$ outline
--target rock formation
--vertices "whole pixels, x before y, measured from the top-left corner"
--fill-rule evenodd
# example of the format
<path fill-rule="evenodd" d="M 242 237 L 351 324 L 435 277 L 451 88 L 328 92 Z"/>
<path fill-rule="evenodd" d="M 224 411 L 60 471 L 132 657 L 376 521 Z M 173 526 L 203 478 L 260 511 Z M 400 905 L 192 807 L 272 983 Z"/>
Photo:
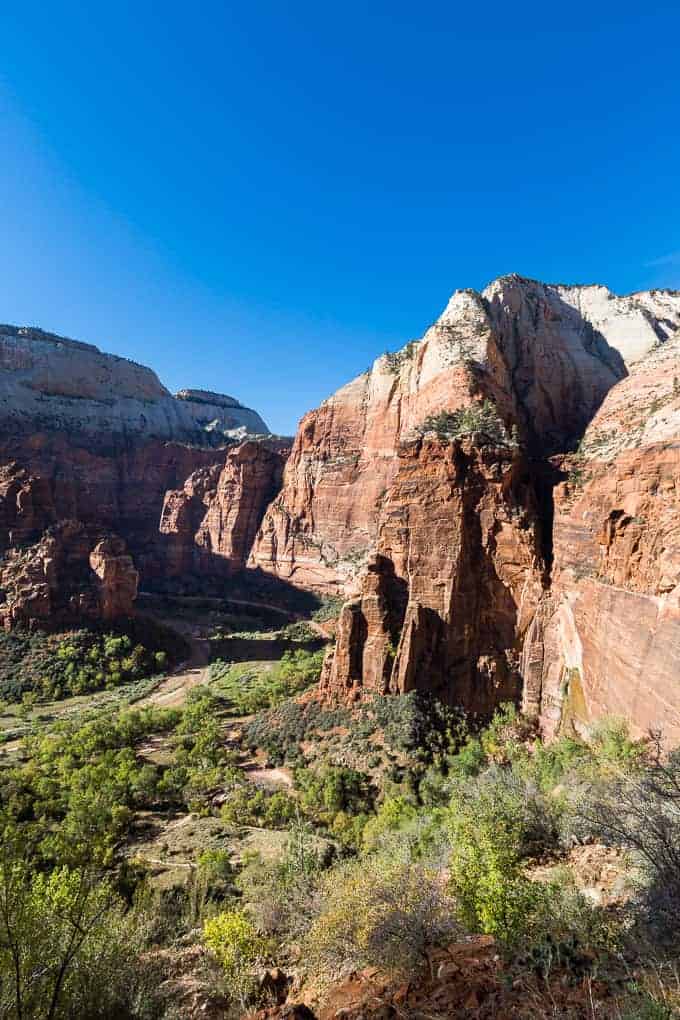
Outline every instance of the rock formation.
<path fill-rule="evenodd" d="M 110 620 L 131 615 L 137 591 L 138 575 L 121 539 L 117 536 L 92 529 L 76 521 L 63 521 L 50 527 L 39 541 L 22 549 L 13 548 L 0 564 L 0 625 L 8 630 L 17 625 L 51 627 L 76 623 L 86 620 Z"/>
<path fill-rule="evenodd" d="M 458 292 L 422 340 L 377 360 L 371 369 L 303 418 L 285 473 L 282 491 L 265 516 L 250 562 L 298 584 L 350 596 L 338 623 L 337 652 L 326 664 L 322 686 L 327 696 L 351 700 L 372 693 L 427 688 L 478 712 L 524 690 L 525 707 L 537 713 L 547 733 L 619 712 L 642 728 L 655 722 L 675 727 L 678 645 L 678 470 L 680 386 L 680 294 L 656 291 L 619 298 L 603 287 L 550 286 L 512 276 L 495 281 L 481 294 Z M 446 445 L 414 440 L 428 415 L 477 405 L 484 397 L 493 401 L 508 430 L 513 428 L 523 454 L 480 447 L 473 436 Z"/>
<path fill-rule="evenodd" d="M 412 342 L 397 353 L 380 356 L 370 370 L 347 385 L 302 419 L 286 470 L 281 494 L 267 513 L 250 562 L 298 584 L 342 592 L 350 591 L 376 547 L 380 506 L 397 470 L 397 449 L 431 413 L 463 407 L 480 394 L 494 400 L 506 424 L 515 424 L 523 441 L 535 456 L 544 457 L 576 443 L 610 389 L 627 375 L 626 364 L 652 348 L 680 324 L 680 300 L 671 294 L 654 293 L 618 298 L 602 287 L 552 287 L 511 275 L 495 281 L 483 292 L 457 291 L 443 313 L 421 340 Z"/>
<path fill-rule="evenodd" d="M 0 326 L 0 430 L 13 434 L 53 431 L 87 437 L 90 446 L 102 444 L 107 447 L 120 440 L 146 438 L 181 441 L 205 441 L 208 433 L 220 434 L 245 428 L 250 434 L 268 434 L 269 430 L 258 414 L 232 398 L 203 391 L 183 390 L 175 398 L 168 392 L 151 369 L 124 358 L 103 353 L 95 346 L 64 338 L 38 329 Z"/>
<path fill-rule="evenodd" d="M 339 621 L 335 656 L 326 663 L 322 687 L 329 696 L 352 701 L 366 695 L 426 691 L 478 713 L 489 713 L 499 702 L 514 697 L 521 683 L 519 672 L 521 639 L 541 597 L 542 564 L 532 483 L 525 458 L 517 449 L 475 445 L 470 439 L 450 443 L 428 438 L 401 446 L 397 474 L 382 507 L 377 553 L 364 575 L 361 596 L 345 605 Z"/>
<path fill-rule="evenodd" d="M 282 441 L 246 441 L 228 451 L 222 463 L 200 469 L 189 476 L 181 489 L 166 492 L 160 519 L 160 532 L 164 539 L 164 576 L 199 575 L 205 577 L 225 577 L 243 569 L 267 507 L 280 488 L 284 463 L 289 447 Z"/>
<path fill-rule="evenodd" d="M 500 701 L 521 696 L 548 735 L 587 728 L 604 715 L 622 714 L 639 730 L 659 725 L 674 742 L 680 739 L 680 324 L 680 293 L 653 291 L 618 297 L 602 286 L 552 286 L 508 275 L 480 292 L 458 291 L 422 339 L 377 359 L 371 368 L 303 418 L 280 483 L 285 448 L 268 437 L 255 441 L 243 432 L 266 430 L 263 421 L 230 398 L 203 391 L 183 391 L 173 398 L 148 369 L 39 331 L 0 328 L 0 559 L 3 623 L 67 616 L 75 611 L 110 616 L 131 603 L 135 568 L 146 585 L 192 575 L 201 583 L 228 578 L 247 564 L 303 587 L 348 598 L 337 624 L 337 647 L 323 668 L 324 697 L 345 700 L 424 689 L 484 715 Z"/>
<path fill-rule="evenodd" d="M 192 475 L 212 474 L 219 481 L 215 495 L 220 505 L 206 524 L 207 538 L 197 544 L 207 552 L 215 537 L 221 564 L 232 554 L 240 564 L 248 553 L 267 501 L 274 495 L 282 461 L 271 452 L 278 444 L 267 437 L 267 450 L 259 458 L 257 442 L 244 443 L 259 471 L 243 467 L 244 485 L 230 494 L 238 503 L 230 507 L 226 464 L 234 465 L 249 459 L 237 443 L 249 434 L 269 437 L 261 417 L 232 398 L 205 391 L 184 390 L 173 398 L 151 370 L 122 358 L 102 354 L 96 347 L 30 329 L 4 326 L 0 328 L 0 569 L 4 571 L 6 597 L 0 608 L 6 626 L 19 622 L 99 616 L 105 618 L 128 613 L 137 588 L 136 571 L 151 585 L 172 569 L 166 514 L 159 524 L 167 493 L 182 489 Z M 68 576 L 71 569 L 83 586 L 78 597 Z M 115 543 L 124 541 L 134 563 Z"/>
<path fill-rule="evenodd" d="M 629 376 L 612 389 L 585 433 L 578 453 L 562 460 L 563 480 L 555 489 L 553 581 L 529 630 L 524 657 L 524 708 L 539 715 L 545 732 L 551 736 L 566 726 L 581 731 L 606 715 L 627 718 L 638 732 L 662 729 L 665 739 L 676 746 L 680 736 L 680 332 L 675 338 L 658 344 L 632 364 Z"/>

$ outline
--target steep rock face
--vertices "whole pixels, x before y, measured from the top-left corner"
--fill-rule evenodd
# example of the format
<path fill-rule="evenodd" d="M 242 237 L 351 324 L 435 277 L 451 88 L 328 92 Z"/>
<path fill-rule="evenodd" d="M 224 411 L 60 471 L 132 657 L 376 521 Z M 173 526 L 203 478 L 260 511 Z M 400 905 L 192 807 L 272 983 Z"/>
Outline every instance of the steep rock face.
<path fill-rule="evenodd" d="M 153 583 L 175 570 L 167 537 L 159 529 L 166 493 L 199 486 L 202 474 L 215 478 L 215 500 L 229 503 L 227 460 L 235 472 L 240 455 L 231 453 L 237 440 L 250 433 L 269 435 L 262 418 L 231 397 L 205 391 L 183 390 L 173 398 L 151 370 L 122 358 L 101 353 L 98 348 L 32 329 L 1 326 L 0 331 L 0 560 L 13 600 L 4 617 L 6 625 L 23 620 L 72 618 L 79 606 L 83 616 L 109 618 L 129 611 L 137 583 L 131 584 L 131 570 L 139 570 L 145 583 Z M 215 507 L 198 546 L 213 565 L 223 563 L 228 546 L 234 563 L 245 558 L 264 509 L 261 502 L 274 496 L 277 466 L 249 472 L 244 463 L 239 487 L 235 479 L 228 520 L 220 521 Z M 100 538 L 110 533 L 121 536 L 135 561 L 132 569 L 128 554 Z M 80 579 L 74 591 L 68 586 L 71 567 Z M 221 551 L 212 561 L 209 546 L 214 539 Z M 259 464 L 256 444 L 250 444 L 253 464 Z M 271 474 L 269 487 L 261 474 Z"/>
<path fill-rule="evenodd" d="M 56 511 L 53 503 L 51 487 L 46 479 L 33 476 L 30 472 L 15 462 L 0 465 L 0 554 L 10 547 L 34 541 L 47 526 L 56 520 Z"/>
<path fill-rule="evenodd" d="M 193 574 L 208 576 L 226 576 L 244 567 L 266 508 L 280 488 L 287 448 L 284 443 L 249 441 L 229 450 L 223 463 L 200 469 L 189 476 L 181 489 L 166 492 L 160 519 L 160 530 L 165 560 L 165 575 L 171 577 Z"/>
<path fill-rule="evenodd" d="M 660 728 L 669 744 L 680 741 L 680 404 L 680 335 L 657 345 L 632 367 L 630 375 L 611 391 L 586 432 L 578 455 L 564 459 L 565 481 L 555 489 L 554 562 L 552 585 L 532 626 L 524 653 L 526 709 L 537 713 L 548 737 L 571 727 L 583 732 L 599 719 L 609 716 L 625 716 L 637 732 Z"/>
<path fill-rule="evenodd" d="M 358 592 L 362 571 L 376 550 L 381 505 L 397 471 L 399 444 L 411 438 L 429 415 L 460 408 L 483 396 L 493 400 L 507 425 L 515 424 L 523 440 L 538 457 L 573 446 L 611 388 L 625 377 L 630 365 L 672 333 L 680 321 L 680 296 L 658 291 L 618 299 L 604 287 L 559 287 L 511 276 L 494 281 L 484 292 L 460 291 L 454 294 L 440 319 L 416 342 L 391 355 L 382 355 L 368 372 L 348 384 L 302 419 L 285 473 L 282 492 L 267 513 L 249 562 L 302 586 L 350 594 Z"/>
<path fill-rule="evenodd" d="M 517 450 L 475 447 L 470 441 L 450 444 L 434 440 L 417 441 L 401 446 L 396 476 L 383 502 L 377 554 L 364 575 L 361 595 L 344 606 L 338 623 L 336 653 L 325 665 L 322 689 L 328 698 L 352 701 L 379 694 L 427 691 L 476 713 L 486 714 L 501 700 L 517 696 L 520 689 L 519 658 L 522 638 L 541 595 L 542 564 L 537 541 L 534 496 L 526 462 Z"/>
<path fill-rule="evenodd" d="M 153 370 L 123 358 L 103 353 L 96 347 L 26 327 L 0 326 L 0 429 L 14 434 L 50 430 L 86 435 L 90 445 L 102 444 L 106 447 L 126 439 L 145 439 L 206 441 L 210 431 L 217 433 L 244 428 L 251 433 L 268 434 L 267 426 L 256 412 L 239 404 L 234 398 L 192 390 L 181 391 L 176 399 L 162 385 Z"/>
<path fill-rule="evenodd" d="M 297 584 L 332 591 L 351 591 L 363 566 L 375 550 L 380 506 L 397 470 L 397 447 L 428 415 L 446 408 L 454 409 L 470 402 L 471 375 L 464 361 L 468 357 L 483 358 L 488 341 L 488 320 L 479 296 L 466 292 L 455 294 L 441 319 L 428 331 L 422 341 L 410 344 L 397 354 L 379 357 L 370 370 L 351 382 L 302 419 L 286 470 L 282 493 L 268 511 L 250 562 Z"/>
<path fill-rule="evenodd" d="M 301 584 L 352 595 L 338 620 L 336 652 L 325 664 L 322 688 L 326 696 L 350 701 L 368 694 L 427 689 L 482 714 L 523 687 L 525 706 L 538 714 L 546 734 L 556 733 L 566 717 L 589 725 L 600 716 L 620 711 L 640 727 L 675 712 L 674 674 L 677 657 L 677 421 L 674 401 L 680 394 L 680 382 L 673 383 L 680 294 L 653 292 L 618 298 L 605 288 L 549 286 L 512 276 L 494 282 L 480 295 L 459 292 L 423 340 L 376 362 L 372 369 L 303 419 L 280 493 L 264 520 L 251 561 Z M 473 437 L 444 449 L 412 440 L 427 415 L 473 405 L 489 397 L 530 457 L 493 455 Z M 566 456 L 585 434 L 584 451 Z"/>
<path fill-rule="evenodd" d="M 0 625 L 8 630 L 15 626 L 55 626 L 90 620 L 110 620 L 131 615 L 137 591 L 138 575 L 121 539 L 117 536 L 88 528 L 76 521 L 64 521 L 49 528 L 39 542 L 22 549 L 12 549 L 0 564 Z"/>
<path fill-rule="evenodd" d="M 35 520 L 31 538 L 50 523 L 67 518 L 114 531 L 124 538 L 143 576 L 148 579 L 163 573 L 163 562 L 159 555 L 158 526 L 166 490 L 180 487 L 193 470 L 224 461 L 225 450 L 195 448 L 176 443 L 153 441 L 132 443 L 121 450 L 89 449 L 82 438 L 47 432 L 24 436 L 3 435 L 0 439 L 0 462 L 13 463 L 16 470 L 31 476 L 30 503 Z M 29 503 L 29 493 L 16 495 L 24 504 L 21 514 L 24 529 L 28 528 L 26 513 Z M 0 503 L 0 523 L 4 514 L 15 514 L 9 498 Z M 20 537 L 15 524 L 15 540 L 9 544 L 20 544 Z"/>

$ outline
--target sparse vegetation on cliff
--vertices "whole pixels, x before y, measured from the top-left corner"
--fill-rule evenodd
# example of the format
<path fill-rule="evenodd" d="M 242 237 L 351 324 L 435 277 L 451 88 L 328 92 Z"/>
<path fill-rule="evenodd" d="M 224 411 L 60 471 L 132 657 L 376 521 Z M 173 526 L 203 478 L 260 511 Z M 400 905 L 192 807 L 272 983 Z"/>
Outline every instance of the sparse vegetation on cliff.
<path fill-rule="evenodd" d="M 508 433 L 494 403 L 488 399 L 480 403 L 476 403 L 451 411 L 444 411 L 427 417 L 418 429 L 419 434 L 424 436 L 432 432 L 440 439 L 448 442 L 470 436 L 474 436 L 480 445 L 490 445 L 507 446 L 516 445 L 516 435 Z"/>

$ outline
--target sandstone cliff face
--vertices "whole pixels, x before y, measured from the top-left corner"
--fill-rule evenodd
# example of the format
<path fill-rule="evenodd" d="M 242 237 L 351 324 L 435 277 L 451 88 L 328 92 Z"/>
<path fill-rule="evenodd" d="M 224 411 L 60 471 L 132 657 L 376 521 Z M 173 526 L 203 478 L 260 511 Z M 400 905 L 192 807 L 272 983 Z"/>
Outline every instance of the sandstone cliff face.
<path fill-rule="evenodd" d="M 563 466 L 567 478 L 555 491 L 554 558 L 552 585 L 530 630 L 524 656 L 524 707 L 537 713 L 549 737 L 563 728 L 583 731 L 605 716 L 626 717 L 637 732 L 660 729 L 669 745 L 680 741 L 680 425 L 680 336 L 658 344 L 631 368 L 630 375 L 611 391 L 587 430 L 578 455 L 566 459 Z"/>
<path fill-rule="evenodd" d="M 2 326 L 0 330 L 0 564 L 9 594 L 3 609 L 5 626 L 40 619 L 47 623 L 78 616 L 106 619 L 129 612 L 137 589 L 137 569 L 148 585 L 183 567 L 191 570 L 243 564 L 267 502 L 274 496 L 282 465 L 276 441 L 260 453 L 257 443 L 233 444 L 248 433 L 268 434 L 263 420 L 233 398 L 205 391 L 185 390 L 172 397 L 151 370 L 88 345 L 30 329 Z M 202 530 L 195 546 L 204 556 L 188 557 L 172 534 L 171 514 L 161 511 L 186 485 L 194 504 L 203 476 L 216 480 L 196 527 Z M 135 563 L 115 545 L 124 540 Z"/>
<path fill-rule="evenodd" d="M 602 287 L 554 287 L 510 275 L 494 282 L 483 292 L 456 291 L 444 312 L 421 340 L 410 344 L 397 353 L 377 359 L 370 371 L 354 380 L 302 419 L 285 474 L 282 492 L 267 513 L 250 562 L 302 586 L 347 593 L 356 592 L 362 570 L 377 548 L 379 510 L 397 471 L 397 449 L 430 414 L 462 407 L 481 395 L 493 399 L 506 423 L 516 425 L 524 442 L 538 456 L 565 449 L 576 442 L 611 388 L 627 375 L 627 368 L 680 325 L 680 296 L 658 291 L 619 299 Z"/>
<path fill-rule="evenodd" d="M 8 630 L 17 625 L 51 627 L 91 620 L 110 620 L 131 615 L 137 592 L 138 574 L 121 538 L 89 528 L 76 521 L 64 521 L 49 528 L 39 542 L 22 549 L 12 549 L 0 564 L 0 625 Z"/>
<path fill-rule="evenodd" d="M 194 390 L 181 391 L 176 399 L 169 393 L 152 370 L 123 358 L 103 353 L 93 346 L 29 328 L 0 326 L 0 429 L 13 434 L 55 430 L 87 436 L 90 446 L 102 444 L 106 447 L 123 440 L 151 438 L 165 440 L 194 441 L 207 440 L 209 431 L 217 434 L 244 428 L 250 433 L 268 434 L 267 426 L 256 412 L 244 407 L 233 398 Z"/>
<path fill-rule="evenodd" d="M 515 696 L 520 686 L 519 663 L 522 636 L 540 599 L 543 566 L 537 540 L 534 497 L 527 464 L 518 450 L 476 447 L 471 441 L 445 443 L 434 439 L 405 444 L 400 450 L 397 473 L 382 506 L 377 553 L 364 575 L 360 597 L 346 604 L 339 619 L 335 656 L 327 661 L 321 689 L 331 698 L 351 701 L 378 694 L 430 691 L 449 703 L 465 705 L 470 712 L 487 713 L 499 702 Z"/>
<path fill-rule="evenodd" d="M 160 519 L 165 576 L 174 577 L 191 574 L 212 577 L 228 576 L 243 569 L 249 555 L 253 541 L 267 507 L 280 488 L 284 462 L 288 451 L 285 443 L 266 442 L 245 442 L 228 451 L 223 462 L 192 473 L 181 488 L 166 492 Z"/>
<path fill-rule="evenodd" d="M 653 291 L 620 299 L 603 287 L 562 287 L 506 276 L 481 293 L 459 292 L 422 340 L 376 362 L 370 372 L 355 380 L 303 419 L 285 474 L 282 492 L 266 514 L 250 562 L 300 584 L 351 596 L 338 621 L 337 650 L 326 664 L 322 686 L 326 696 L 351 700 L 371 694 L 427 689 L 481 713 L 524 689 L 525 708 L 537 713 L 547 734 L 555 733 L 569 718 L 588 726 L 601 715 L 624 714 L 641 727 L 674 711 L 678 652 L 677 452 L 680 422 L 674 401 L 680 394 L 676 333 L 680 324 L 680 294 Z M 444 449 L 412 440 L 427 415 L 463 407 L 486 397 L 494 402 L 507 426 L 514 425 L 525 455 L 500 456 L 466 443 Z M 583 452 L 564 459 L 584 435 Z"/>

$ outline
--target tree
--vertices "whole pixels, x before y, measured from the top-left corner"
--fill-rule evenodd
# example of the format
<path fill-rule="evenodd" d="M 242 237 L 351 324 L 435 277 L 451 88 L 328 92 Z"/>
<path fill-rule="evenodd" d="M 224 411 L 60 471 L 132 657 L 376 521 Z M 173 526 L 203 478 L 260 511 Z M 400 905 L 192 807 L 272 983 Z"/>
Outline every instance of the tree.
<path fill-rule="evenodd" d="M 0 1015 L 18 1020 L 56 1020 L 76 1016 L 87 1017 L 121 1015 L 115 1010 L 130 995 L 134 982 L 131 978 L 139 948 L 135 925 L 108 881 L 95 872 L 63 866 L 46 873 L 35 871 L 28 859 L 28 848 L 18 832 L 6 826 L 0 856 Z"/>

